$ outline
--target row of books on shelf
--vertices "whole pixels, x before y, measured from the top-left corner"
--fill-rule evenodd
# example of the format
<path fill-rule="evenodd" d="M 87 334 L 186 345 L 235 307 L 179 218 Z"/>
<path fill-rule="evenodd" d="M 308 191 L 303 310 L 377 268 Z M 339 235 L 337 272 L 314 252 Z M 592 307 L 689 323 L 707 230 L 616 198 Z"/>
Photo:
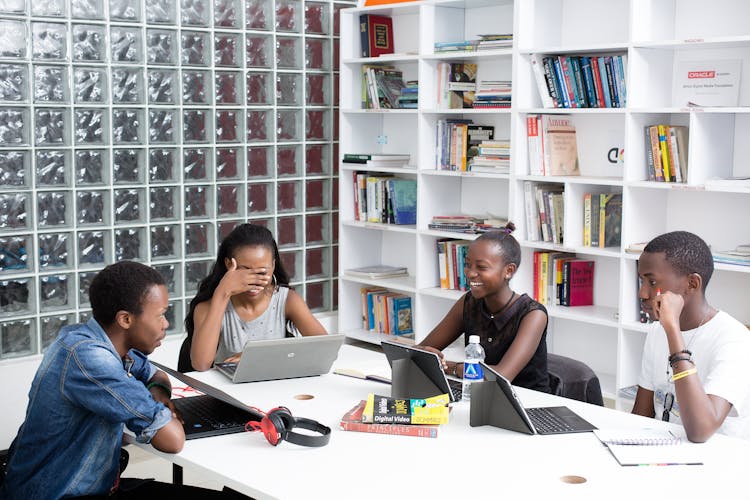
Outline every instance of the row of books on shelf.
<path fill-rule="evenodd" d="M 407 225 L 416 224 L 417 194 L 417 180 L 400 178 L 389 175 L 376 175 L 366 172 L 355 171 L 353 175 L 354 179 L 354 216 L 356 221 Z"/>
<path fill-rule="evenodd" d="M 593 305 L 594 273 L 595 261 L 587 259 L 579 258 L 574 254 L 565 252 L 543 251 L 535 251 L 533 255 L 533 261 L 534 299 L 544 305 L 579 306 Z"/>
<path fill-rule="evenodd" d="M 604 248 L 609 247 L 619 247 L 621 242 L 622 206 L 622 193 L 584 193 L 583 246 Z"/>
<path fill-rule="evenodd" d="M 645 145 L 648 174 L 649 180 L 660 182 L 675 182 L 682 183 L 687 182 L 688 150 L 688 127 L 660 124 L 645 126 Z"/>
<path fill-rule="evenodd" d="M 575 176 L 580 175 L 578 156 L 577 139 L 575 126 L 570 115 L 531 114 L 526 116 L 528 154 L 529 160 L 529 171 L 531 175 L 546 176 Z"/>
<path fill-rule="evenodd" d="M 361 100 L 363 109 L 394 109 L 399 108 L 414 109 L 418 108 L 418 81 L 404 81 L 403 72 L 393 66 L 387 65 L 374 65 L 362 64 L 362 87 Z"/>
<path fill-rule="evenodd" d="M 539 241 L 563 244 L 564 208 L 564 186 L 560 184 L 554 184 L 534 183 L 530 181 L 524 181 L 524 198 L 527 232 L 527 239 L 531 241 Z"/>
<path fill-rule="evenodd" d="M 510 108 L 512 99 L 512 82 L 508 80 L 481 80 L 477 83 L 477 64 L 460 62 L 456 63 L 439 62 L 437 66 L 437 104 L 439 109 L 486 108 Z"/>
<path fill-rule="evenodd" d="M 468 290 L 468 284 L 464 270 L 464 263 L 470 242 L 461 240 L 439 239 L 436 243 L 437 247 L 438 267 L 441 289 L 458 290 L 464 291 Z"/>
<path fill-rule="evenodd" d="M 361 292 L 363 328 L 370 331 L 394 335 L 407 335 L 413 333 L 412 308 L 412 301 L 410 296 L 399 293 L 380 287 L 362 287 Z"/>
<path fill-rule="evenodd" d="M 479 39 L 469 40 L 437 42 L 434 43 L 434 53 L 468 52 L 483 50 L 490 50 L 511 47 L 513 43 L 513 34 L 487 34 L 485 35 L 478 35 Z"/>
<path fill-rule="evenodd" d="M 618 54 L 602 56 L 592 55 L 577 56 L 571 55 L 554 55 L 532 54 L 530 60 L 542 101 L 543 106 L 549 108 L 626 108 L 627 96 L 626 82 L 627 66 L 627 54 Z"/>
<path fill-rule="evenodd" d="M 434 215 L 428 225 L 428 229 L 439 231 L 443 231 L 474 234 L 484 233 L 485 232 L 504 229 L 508 223 L 507 219 L 491 216 L 485 217 L 481 217 L 469 215 Z"/>

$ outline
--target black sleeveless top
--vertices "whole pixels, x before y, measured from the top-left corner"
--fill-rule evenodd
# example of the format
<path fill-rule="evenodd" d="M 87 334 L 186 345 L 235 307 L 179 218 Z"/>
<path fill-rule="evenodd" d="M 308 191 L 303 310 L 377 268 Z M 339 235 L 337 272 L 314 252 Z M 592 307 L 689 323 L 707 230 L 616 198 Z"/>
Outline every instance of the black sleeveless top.
<path fill-rule="evenodd" d="M 483 299 L 475 299 L 469 291 L 464 297 L 463 321 L 465 341 L 468 345 L 469 335 L 479 335 L 480 343 L 485 351 L 485 362 L 490 365 L 498 364 L 516 337 L 522 319 L 531 311 L 540 310 L 547 314 L 545 307 L 541 304 L 530 298 L 527 294 L 523 294 L 505 310 L 493 318 L 487 309 Z M 543 392 L 550 393 L 547 365 L 547 350 L 546 343 L 547 327 L 546 325 L 539 344 L 529 363 L 523 368 L 511 383 L 518 386 Z"/>

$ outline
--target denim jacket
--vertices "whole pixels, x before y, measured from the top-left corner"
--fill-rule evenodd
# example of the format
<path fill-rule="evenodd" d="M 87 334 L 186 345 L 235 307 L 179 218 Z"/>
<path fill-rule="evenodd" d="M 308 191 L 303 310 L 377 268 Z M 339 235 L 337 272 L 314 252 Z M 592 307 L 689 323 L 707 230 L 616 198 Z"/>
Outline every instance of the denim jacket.
<path fill-rule="evenodd" d="M 109 338 L 97 322 L 92 318 L 86 323 L 65 327 L 47 350 L 32 383 L 26 417 L 11 447 L 6 478 L 0 490 L 0 498 L 19 499 L 54 499 L 71 496 L 106 494 L 112 489 L 118 477 L 120 449 L 125 425 L 134 433 L 138 442 L 149 442 L 156 432 L 171 420 L 170 410 L 153 399 L 145 384 L 157 372 L 143 353 L 133 350 L 128 353 L 133 362 L 125 365 Z"/>

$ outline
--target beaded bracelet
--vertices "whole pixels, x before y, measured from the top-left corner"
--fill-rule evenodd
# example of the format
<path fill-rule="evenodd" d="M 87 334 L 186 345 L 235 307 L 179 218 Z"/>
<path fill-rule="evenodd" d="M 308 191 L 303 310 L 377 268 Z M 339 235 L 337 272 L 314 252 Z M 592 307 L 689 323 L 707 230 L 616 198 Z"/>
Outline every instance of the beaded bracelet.
<path fill-rule="evenodd" d="M 671 377 L 671 381 L 676 381 L 686 377 L 693 374 L 697 373 L 697 368 L 692 368 L 675 374 Z"/>
<path fill-rule="evenodd" d="M 690 350 L 684 349 L 683 350 L 670 354 L 668 360 L 671 364 L 673 361 L 673 359 L 681 354 L 686 354 L 691 357 L 693 353 Z"/>
<path fill-rule="evenodd" d="M 680 361 L 685 361 L 689 362 L 694 365 L 696 365 L 695 364 L 690 356 L 680 356 L 676 357 L 670 357 L 669 365 L 674 369 L 674 365 Z"/>
<path fill-rule="evenodd" d="M 159 382 L 151 382 L 145 387 L 149 390 L 154 387 L 158 387 L 165 391 L 168 396 L 170 400 L 172 396 L 172 392 L 171 388 L 166 385 Z"/>

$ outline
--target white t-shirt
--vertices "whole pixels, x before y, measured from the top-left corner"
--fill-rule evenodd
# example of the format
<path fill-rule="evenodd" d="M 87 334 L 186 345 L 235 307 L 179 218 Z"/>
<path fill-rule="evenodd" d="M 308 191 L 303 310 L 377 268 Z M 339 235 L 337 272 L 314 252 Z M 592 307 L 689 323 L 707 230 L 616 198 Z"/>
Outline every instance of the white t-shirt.
<path fill-rule="evenodd" d="M 750 333 L 744 325 L 723 311 L 719 311 L 710 321 L 696 329 L 682 332 L 686 348 L 693 353 L 692 358 L 698 371 L 697 374 L 706 393 L 721 397 L 732 404 L 732 408 L 718 432 L 735 437 L 750 439 L 750 382 L 747 375 L 748 357 L 750 350 Z M 670 381 L 672 371 L 668 364 L 669 351 L 666 334 L 661 324 L 656 322 L 647 334 L 638 386 L 654 392 L 655 418 L 661 419 L 663 414 L 665 393 L 676 394 L 674 383 Z M 675 399 L 668 421 L 680 423 L 679 402 Z"/>

